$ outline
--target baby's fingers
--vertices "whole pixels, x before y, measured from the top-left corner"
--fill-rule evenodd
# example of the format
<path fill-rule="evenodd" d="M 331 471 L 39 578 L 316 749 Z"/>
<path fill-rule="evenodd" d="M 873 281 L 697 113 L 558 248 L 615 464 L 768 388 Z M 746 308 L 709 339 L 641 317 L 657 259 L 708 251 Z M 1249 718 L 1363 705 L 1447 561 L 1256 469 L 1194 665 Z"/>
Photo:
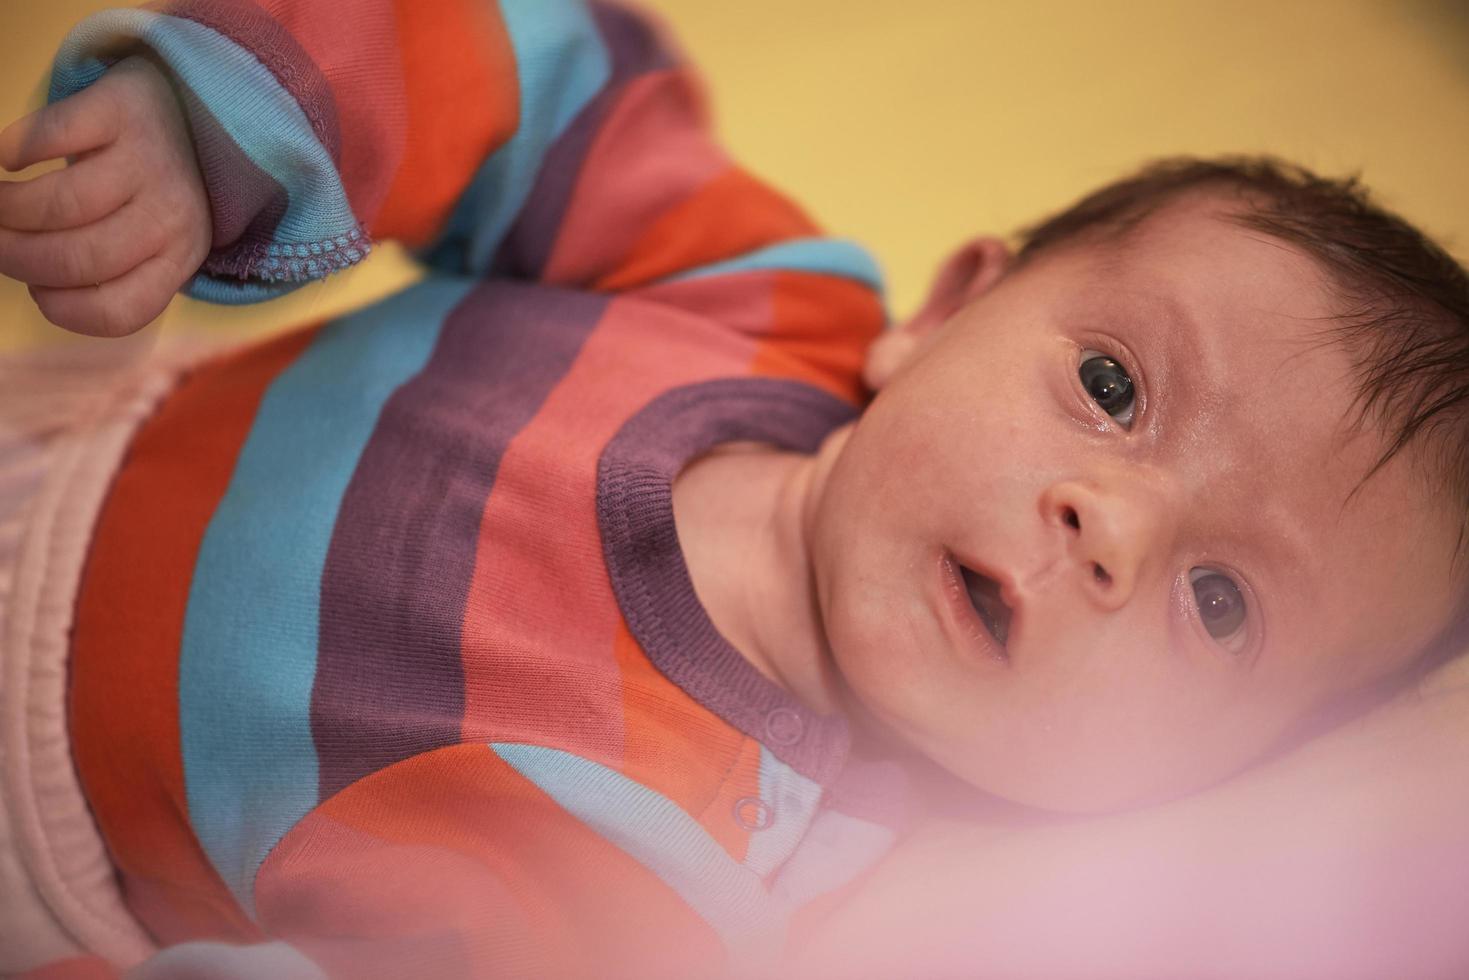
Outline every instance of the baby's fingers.
<path fill-rule="evenodd" d="M 85 153 L 110 144 L 118 136 L 120 116 L 108 87 L 98 85 L 37 110 L 7 126 L 0 134 L 0 166 L 14 172 L 46 160 Z"/>
<path fill-rule="evenodd" d="M 90 156 L 71 166 L 46 173 L 30 180 L 0 180 L 0 227 L 21 231 L 63 230 L 89 224 L 106 216 L 127 203 L 133 192 L 131 184 L 121 176 L 109 159 L 110 153 L 99 156 Z"/>
<path fill-rule="evenodd" d="M 165 234 L 160 225 L 143 214 L 137 204 L 130 204 L 95 223 L 81 228 L 62 231 L 19 232 L 0 227 L 0 274 L 42 287 L 75 287 L 104 282 L 121 275 L 163 249 Z"/>
<path fill-rule="evenodd" d="M 100 337 L 119 337 L 134 333 L 161 314 L 174 294 L 179 275 L 176 263 L 166 255 L 161 254 L 149 259 L 123 276 L 96 286 L 67 289 L 31 287 L 31 296 L 46 319 L 58 326 L 76 333 Z"/>

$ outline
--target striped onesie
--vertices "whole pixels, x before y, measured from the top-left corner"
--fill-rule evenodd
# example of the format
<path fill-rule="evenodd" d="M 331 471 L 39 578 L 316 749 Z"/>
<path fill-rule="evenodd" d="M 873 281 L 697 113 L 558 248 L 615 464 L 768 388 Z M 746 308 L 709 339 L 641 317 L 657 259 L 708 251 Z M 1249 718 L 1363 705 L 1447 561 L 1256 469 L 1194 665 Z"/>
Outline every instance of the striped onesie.
<path fill-rule="evenodd" d="M 124 433 L 92 512 L 69 610 L 68 739 L 77 777 L 141 941 L 51 963 L 35 976 L 100 975 L 141 962 L 136 976 L 702 976 L 769 965 L 891 847 L 903 821 L 905 778 L 891 763 L 854 756 L 845 719 L 815 713 L 762 676 L 717 632 L 695 596 L 674 530 L 670 484 L 683 465 L 718 443 L 749 439 L 807 452 L 861 407 L 861 355 L 885 322 L 874 265 L 856 246 L 823 237 L 798 208 L 736 167 L 709 139 L 697 81 L 646 19 L 616 6 L 545 0 L 173 0 L 153 8 L 99 13 L 70 34 L 55 64 L 52 99 L 80 90 L 120 56 L 145 46 L 168 68 L 190 123 L 213 211 L 214 249 L 187 292 L 225 304 L 267 299 L 361 260 L 374 240 L 401 240 L 430 268 L 424 281 L 360 311 L 186 368 L 155 386 Z"/>

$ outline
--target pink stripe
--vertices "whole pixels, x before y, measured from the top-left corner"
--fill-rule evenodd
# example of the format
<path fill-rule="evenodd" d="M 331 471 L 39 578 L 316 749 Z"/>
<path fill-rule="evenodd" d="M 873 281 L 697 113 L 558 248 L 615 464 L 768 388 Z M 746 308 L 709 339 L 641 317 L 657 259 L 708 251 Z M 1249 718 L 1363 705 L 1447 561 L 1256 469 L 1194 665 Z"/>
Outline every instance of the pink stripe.
<path fill-rule="evenodd" d="M 339 170 L 353 212 L 361 222 L 369 225 L 380 209 L 404 153 L 408 114 L 393 0 L 336 0 L 330 3 L 302 3 L 297 0 L 261 0 L 264 5 L 323 72 L 335 103 L 341 138 Z"/>
<path fill-rule="evenodd" d="M 728 157 L 709 139 L 702 101 L 694 82 L 685 71 L 674 69 L 649 74 L 630 83 L 586 157 L 555 248 L 546 267 L 545 279 L 554 284 L 572 284 L 596 280 L 626 256 L 654 220 L 692 195 L 731 166 Z"/>
<path fill-rule="evenodd" d="M 640 289 L 636 294 L 642 300 L 684 311 L 751 338 L 766 338 L 776 327 L 775 291 L 783 272 L 760 270 L 731 275 L 679 280 Z"/>
<path fill-rule="evenodd" d="M 623 740 L 623 699 L 613 640 L 620 619 L 605 568 L 596 514 L 596 469 L 601 450 L 626 420 L 660 392 L 688 383 L 746 373 L 756 351 L 753 339 L 704 318 L 626 297 L 613 302 L 570 371 L 506 451 L 481 524 L 475 572 L 470 587 L 461 642 L 465 673 L 464 740 L 479 742 L 535 737 L 539 745 L 567 750 L 614 767 L 621 763 Z"/>

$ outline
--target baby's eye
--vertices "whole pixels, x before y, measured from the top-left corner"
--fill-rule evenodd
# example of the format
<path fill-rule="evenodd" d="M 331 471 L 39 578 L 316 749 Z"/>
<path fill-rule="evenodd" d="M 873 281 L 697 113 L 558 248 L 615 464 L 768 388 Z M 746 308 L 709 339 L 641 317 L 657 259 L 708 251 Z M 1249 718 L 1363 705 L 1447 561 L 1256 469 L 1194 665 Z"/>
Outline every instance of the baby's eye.
<path fill-rule="evenodd" d="M 1131 428 L 1134 412 L 1134 384 L 1126 371 L 1114 358 L 1097 351 L 1088 349 L 1082 351 L 1079 369 L 1079 376 L 1084 388 L 1103 410 L 1124 428 Z"/>
<path fill-rule="evenodd" d="M 1201 621 L 1209 634 L 1228 648 L 1236 651 L 1243 646 L 1247 612 L 1245 599 L 1238 585 L 1227 575 L 1214 569 L 1193 568 L 1189 575 Z"/>

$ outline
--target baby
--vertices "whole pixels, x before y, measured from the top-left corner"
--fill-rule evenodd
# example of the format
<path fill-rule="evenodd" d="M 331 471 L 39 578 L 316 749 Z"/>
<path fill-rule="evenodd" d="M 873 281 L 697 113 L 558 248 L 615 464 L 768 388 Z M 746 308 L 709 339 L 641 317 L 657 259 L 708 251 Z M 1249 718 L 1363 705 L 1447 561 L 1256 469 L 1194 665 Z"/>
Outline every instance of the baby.
<path fill-rule="evenodd" d="M 265 299 L 360 260 L 372 239 L 401 239 L 431 267 L 424 282 L 359 312 L 199 364 L 162 364 L 113 395 L 101 420 L 70 435 L 57 458 L 86 459 L 31 506 L 56 533 L 17 558 L 7 626 L 7 676 L 70 677 L 65 723 L 60 682 L 5 694 L 41 736 L 4 745 L 50 781 L 5 783 L 15 842 L 0 900 L 46 926 L 7 933 L 0 969 L 138 967 L 137 976 L 701 975 L 768 971 L 900 838 L 916 801 L 909 773 L 933 763 L 987 794 L 1046 811 L 1093 812 L 1162 801 L 1219 782 L 1337 714 L 1382 696 L 1450 646 L 1462 599 L 1463 387 L 1469 284 L 1451 258 L 1353 187 L 1266 160 L 1167 163 L 1103 189 L 1028 233 L 1018 255 L 989 237 L 957 250 L 916 314 L 886 332 L 872 264 L 853 246 L 822 238 L 796 207 L 731 165 L 708 139 L 694 81 L 643 19 L 618 7 L 535 0 L 404 5 L 190 0 L 88 19 L 58 55 L 50 106 L 0 134 L 0 163 L 12 170 L 66 155 L 71 167 L 0 187 L 0 272 L 25 281 L 48 319 L 86 333 L 125 334 L 151 320 L 177 290 L 224 303 Z M 43 622 L 35 595 L 67 611 Z"/>

